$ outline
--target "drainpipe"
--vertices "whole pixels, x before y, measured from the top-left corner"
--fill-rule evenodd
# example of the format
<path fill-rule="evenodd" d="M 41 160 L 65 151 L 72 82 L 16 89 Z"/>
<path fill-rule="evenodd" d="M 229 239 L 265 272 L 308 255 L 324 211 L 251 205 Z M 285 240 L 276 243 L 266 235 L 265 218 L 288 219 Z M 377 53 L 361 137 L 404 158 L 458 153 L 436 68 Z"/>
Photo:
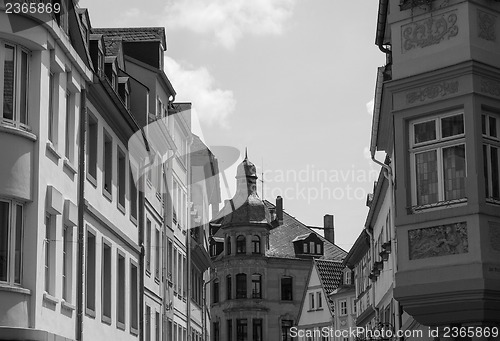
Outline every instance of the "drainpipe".
<path fill-rule="evenodd" d="M 145 192 L 140 190 L 139 193 L 139 201 L 138 224 L 138 239 L 140 247 L 139 266 L 139 323 L 139 340 L 142 341 L 144 338 L 144 291 L 145 293 L 144 284 L 144 257 L 145 259 L 144 241 L 143 234 L 144 236 L 145 204 Z M 141 183 L 139 187 L 145 189 L 144 182 L 144 177 L 140 177 Z"/>
<path fill-rule="evenodd" d="M 193 207 L 191 192 L 192 174 L 191 166 L 190 153 L 189 152 L 186 158 L 188 176 L 187 187 L 188 213 L 187 211 L 188 217 L 186 220 L 186 266 L 187 266 L 185 282 L 183 283 L 187 283 L 186 314 L 187 326 L 186 324 L 187 334 L 187 340 L 191 340 L 191 292 L 192 288 L 191 277 L 191 253 L 190 244 L 192 223 L 191 222 L 191 210 Z M 189 137 L 188 150 L 191 151 L 191 147 L 193 143 L 193 139 L 191 135 Z M 189 118 L 191 121 L 191 116 Z"/>
<path fill-rule="evenodd" d="M 85 195 L 84 191 L 85 185 L 85 177 L 86 171 L 85 167 L 86 125 L 86 89 L 82 89 L 80 95 L 80 109 L 79 144 L 78 177 L 79 181 L 78 188 L 78 230 L 77 243 L 78 247 L 77 256 L 77 306 L 76 331 L 76 341 L 83 341 L 83 283 L 84 259 L 83 255 L 84 247 L 84 215 Z M 90 86 L 88 82 L 86 86 Z"/>
<path fill-rule="evenodd" d="M 203 299 L 202 297 L 203 303 L 203 321 L 202 319 L 203 324 L 202 328 L 204 329 L 202 331 L 203 335 L 203 340 L 208 341 L 207 336 L 208 336 L 207 319 L 208 308 L 206 300 L 206 289 L 207 285 L 217 278 L 217 274 L 215 271 L 215 276 L 204 283 L 203 290 Z"/>

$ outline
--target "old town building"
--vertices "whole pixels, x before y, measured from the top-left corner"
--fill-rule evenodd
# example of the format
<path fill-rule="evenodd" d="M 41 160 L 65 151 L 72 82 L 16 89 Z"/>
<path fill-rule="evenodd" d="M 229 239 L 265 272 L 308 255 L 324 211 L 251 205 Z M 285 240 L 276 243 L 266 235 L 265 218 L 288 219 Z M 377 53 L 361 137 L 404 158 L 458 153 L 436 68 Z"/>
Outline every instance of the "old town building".
<path fill-rule="evenodd" d="M 333 243 L 333 224 L 328 225 L 325 233 L 331 240 L 326 239 L 283 211 L 283 201 L 279 196 L 275 205 L 260 199 L 256 191 L 257 174 L 255 166 L 246 157 L 237 170 L 237 190 L 235 196 L 227 202 L 212 224 L 212 246 L 213 266 L 211 287 L 212 295 L 211 313 L 212 317 L 212 341 L 243 340 L 291 340 L 290 329 L 296 326 L 300 307 L 306 286 L 313 259 L 327 259 L 339 261 L 347 254 Z"/>

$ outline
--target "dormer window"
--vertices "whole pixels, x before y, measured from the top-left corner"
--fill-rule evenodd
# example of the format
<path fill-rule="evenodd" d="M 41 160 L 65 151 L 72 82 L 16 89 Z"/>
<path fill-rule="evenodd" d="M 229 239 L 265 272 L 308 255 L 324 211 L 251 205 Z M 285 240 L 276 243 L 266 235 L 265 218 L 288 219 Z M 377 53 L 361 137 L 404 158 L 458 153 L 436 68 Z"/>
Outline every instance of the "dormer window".
<path fill-rule="evenodd" d="M 299 236 L 296 237 L 292 242 L 293 242 L 296 255 L 305 255 L 318 256 L 323 255 L 324 249 L 323 244 L 323 240 L 316 234 L 311 232 L 311 233 Z"/>
<path fill-rule="evenodd" d="M 54 8 L 54 12 L 55 18 L 57 23 L 63 31 L 67 34 L 68 34 L 68 14 L 67 1 L 55 0 L 54 2 L 53 0 Z M 59 11 L 57 11 L 57 7 L 59 7 Z M 57 4 L 60 6 L 55 6 Z"/>
<path fill-rule="evenodd" d="M 303 253 L 305 254 L 309 253 L 309 244 L 306 242 L 304 242 L 303 245 Z"/>

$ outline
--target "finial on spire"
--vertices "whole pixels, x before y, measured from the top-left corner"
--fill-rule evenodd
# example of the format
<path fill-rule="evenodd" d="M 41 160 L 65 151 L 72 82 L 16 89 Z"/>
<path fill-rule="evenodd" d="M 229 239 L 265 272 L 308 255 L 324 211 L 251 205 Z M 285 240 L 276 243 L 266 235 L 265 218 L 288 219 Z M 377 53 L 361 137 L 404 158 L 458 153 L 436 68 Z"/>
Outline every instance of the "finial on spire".
<path fill-rule="evenodd" d="M 247 147 L 245 147 L 245 160 L 248 160 Z"/>

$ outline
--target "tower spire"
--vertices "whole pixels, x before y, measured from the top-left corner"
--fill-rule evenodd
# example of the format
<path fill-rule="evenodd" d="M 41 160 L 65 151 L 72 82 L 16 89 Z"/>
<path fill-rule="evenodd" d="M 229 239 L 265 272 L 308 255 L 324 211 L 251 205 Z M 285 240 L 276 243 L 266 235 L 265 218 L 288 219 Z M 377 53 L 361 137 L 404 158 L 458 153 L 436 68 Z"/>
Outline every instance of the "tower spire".
<path fill-rule="evenodd" d="M 245 146 L 245 160 L 249 160 L 248 159 L 247 146 L 246 148 Z"/>

